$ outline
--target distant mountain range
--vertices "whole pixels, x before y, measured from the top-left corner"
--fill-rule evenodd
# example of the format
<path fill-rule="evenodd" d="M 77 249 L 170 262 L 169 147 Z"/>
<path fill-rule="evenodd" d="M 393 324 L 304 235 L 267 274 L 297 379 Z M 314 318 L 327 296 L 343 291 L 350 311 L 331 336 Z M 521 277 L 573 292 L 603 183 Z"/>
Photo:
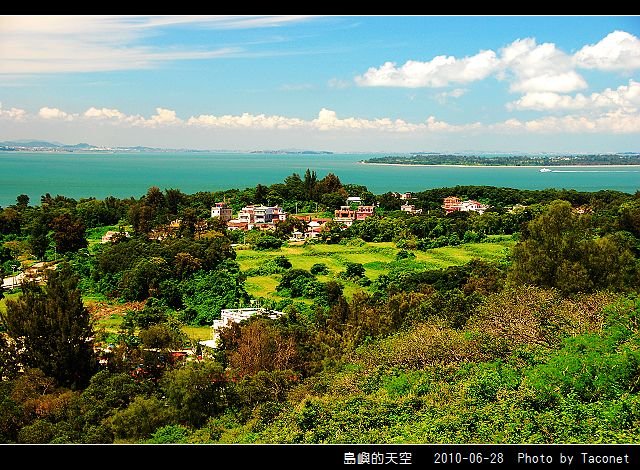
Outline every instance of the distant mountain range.
<path fill-rule="evenodd" d="M 58 151 L 62 152 L 85 151 L 95 152 L 116 151 L 143 152 L 187 151 L 196 152 L 203 152 L 207 150 L 175 149 L 168 149 L 139 146 L 127 147 L 111 147 L 97 146 L 85 143 L 80 143 L 72 145 L 39 140 L 18 140 L 14 141 L 8 141 L 0 142 L 0 151 Z"/>
<path fill-rule="evenodd" d="M 17 140 L 13 141 L 6 141 L 0 142 L 0 151 L 61 152 L 72 152 L 76 151 L 91 152 L 194 152 L 244 153 L 244 152 L 233 150 L 206 150 L 157 148 L 141 146 L 123 147 L 111 147 L 97 146 L 85 143 L 80 143 L 72 145 L 56 142 L 52 142 L 40 140 Z M 252 151 L 249 153 L 272 154 L 333 154 L 333 152 L 325 151 L 304 150 L 294 149 L 285 149 L 281 150 L 260 150 Z"/>

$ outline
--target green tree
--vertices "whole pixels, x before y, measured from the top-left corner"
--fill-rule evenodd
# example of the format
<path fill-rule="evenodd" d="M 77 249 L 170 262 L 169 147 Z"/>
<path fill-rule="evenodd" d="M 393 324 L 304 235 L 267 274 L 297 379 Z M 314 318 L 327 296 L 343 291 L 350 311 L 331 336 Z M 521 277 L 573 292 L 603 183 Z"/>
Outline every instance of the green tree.
<path fill-rule="evenodd" d="M 193 426 L 201 426 L 208 417 L 217 415 L 225 409 L 228 404 L 226 392 L 227 382 L 223 367 L 215 361 L 189 363 L 182 367 L 167 372 L 162 382 L 162 388 L 165 393 L 167 400 L 177 411 L 178 419 Z"/>
<path fill-rule="evenodd" d="M 88 311 L 82 302 L 81 293 L 77 286 L 78 281 L 67 264 L 60 264 L 57 269 L 47 272 L 47 284 L 45 288 L 39 286 L 34 283 L 23 284 L 23 294 L 17 299 L 7 301 L 7 311 L 1 316 L 8 335 L 16 341 L 20 351 L 20 360 L 27 367 L 39 368 L 47 375 L 54 378 L 61 385 L 77 389 L 86 385 L 95 369 L 92 339 L 94 335 L 92 321 Z"/>
<path fill-rule="evenodd" d="M 612 235 L 596 238 L 592 233 L 591 225 L 588 217 L 573 213 L 570 203 L 558 200 L 551 203 L 546 211 L 528 223 L 521 243 L 517 244 L 513 251 L 513 261 L 509 274 L 510 281 L 519 284 L 530 284 L 545 287 L 557 287 L 565 293 L 587 292 L 597 289 L 610 288 L 624 289 L 638 284 L 638 274 L 634 256 L 623 238 Z"/>
<path fill-rule="evenodd" d="M 20 231 L 21 225 L 21 221 L 19 212 L 14 209 L 10 207 L 3 210 L 0 208 L 0 234 L 9 234 L 13 233 L 18 234 Z"/>
<path fill-rule="evenodd" d="M 56 244 L 56 248 L 59 253 L 65 253 L 78 250 L 82 248 L 86 248 L 88 244 L 85 235 L 85 226 L 81 219 L 64 213 L 52 219 L 51 226 L 54 232 L 53 237 Z"/>
<path fill-rule="evenodd" d="M 110 421 L 111 425 L 116 436 L 121 438 L 138 439 L 147 438 L 157 429 L 172 423 L 175 421 L 175 410 L 171 407 L 167 407 L 165 402 L 160 400 L 154 396 L 147 398 L 138 395 L 125 409 L 121 410 L 114 414 Z"/>
<path fill-rule="evenodd" d="M 27 207 L 29 203 L 30 199 L 28 195 L 24 194 L 22 194 L 16 197 L 17 205 L 22 209 Z"/>
<path fill-rule="evenodd" d="M 355 279 L 363 277 L 365 274 L 365 269 L 362 264 L 358 263 L 347 262 L 345 265 L 346 267 L 345 273 L 345 277 L 349 279 Z"/>
<path fill-rule="evenodd" d="M 304 182 L 303 180 L 304 186 L 305 196 L 307 200 L 314 200 L 316 196 L 317 176 L 315 171 L 311 171 L 307 167 L 304 177 Z"/>
<path fill-rule="evenodd" d="M 248 295 L 244 287 L 244 276 L 240 273 L 238 265 L 234 262 L 229 261 L 223 263 L 213 271 L 206 272 L 201 270 L 181 283 L 181 290 L 183 294 L 183 301 L 185 306 L 196 311 L 193 323 L 202 325 L 211 323 L 214 318 L 219 318 L 220 309 L 236 307 L 239 303 L 248 301 Z"/>

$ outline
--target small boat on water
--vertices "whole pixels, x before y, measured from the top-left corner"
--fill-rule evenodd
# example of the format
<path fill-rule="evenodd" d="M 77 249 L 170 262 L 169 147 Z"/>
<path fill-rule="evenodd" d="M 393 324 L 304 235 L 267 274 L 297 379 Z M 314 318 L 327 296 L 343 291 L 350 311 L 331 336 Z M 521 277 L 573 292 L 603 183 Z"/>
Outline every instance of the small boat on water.
<path fill-rule="evenodd" d="M 550 172 L 553 170 L 547 168 L 543 168 L 538 171 L 545 173 L 548 172 Z"/>

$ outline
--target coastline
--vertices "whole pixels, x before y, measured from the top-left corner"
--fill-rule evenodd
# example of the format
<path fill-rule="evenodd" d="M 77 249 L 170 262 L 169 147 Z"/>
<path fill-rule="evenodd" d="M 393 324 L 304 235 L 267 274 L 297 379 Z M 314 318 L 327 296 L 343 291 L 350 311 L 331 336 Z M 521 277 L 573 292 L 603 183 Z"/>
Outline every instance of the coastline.
<path fill-rule="evenodd" d="M 376 163 L 361 161 L 357 163 L 368 165 L 393 166 L 420 167 L 453 167 L 476 168 L 533 168 L 531 169 L 548 168 L 552 169 L 561 168 L 625 168 L 629 167 L 640 168 L 640 164 L 628 164 L 624 165 L 618 164 L 606 165 L 608 164 L 598 165 L 547 165 L 549 166 L 541 165 L 474 165 L 452 164 L 419 164 L 397 163 Z"/>

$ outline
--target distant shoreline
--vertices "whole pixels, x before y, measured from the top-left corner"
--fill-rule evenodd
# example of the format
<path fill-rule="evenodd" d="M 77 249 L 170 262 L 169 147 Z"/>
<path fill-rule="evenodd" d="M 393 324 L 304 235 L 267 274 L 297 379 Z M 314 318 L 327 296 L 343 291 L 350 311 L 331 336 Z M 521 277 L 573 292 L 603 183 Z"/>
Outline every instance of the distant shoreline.
<path fill-rule="evenodd" d="M 474 165 L 456 164 L 424 164 L 396 163 L 384 163 L 360 161 L 358 163 L 369 165 L 394 166 L 419 167 L 453 167 L 476 168 L 548 168 L 553 170 L 555 168 L 608 168 L 615 168 L 640 167 L 640 163 L 626 164 L 587 164 L 583 165 L 579 164 L 561 165 L 556 164 L 554 165 L 501 165 L 497 164 L 493 165 L 486 165 L 478 164 Z"/>

